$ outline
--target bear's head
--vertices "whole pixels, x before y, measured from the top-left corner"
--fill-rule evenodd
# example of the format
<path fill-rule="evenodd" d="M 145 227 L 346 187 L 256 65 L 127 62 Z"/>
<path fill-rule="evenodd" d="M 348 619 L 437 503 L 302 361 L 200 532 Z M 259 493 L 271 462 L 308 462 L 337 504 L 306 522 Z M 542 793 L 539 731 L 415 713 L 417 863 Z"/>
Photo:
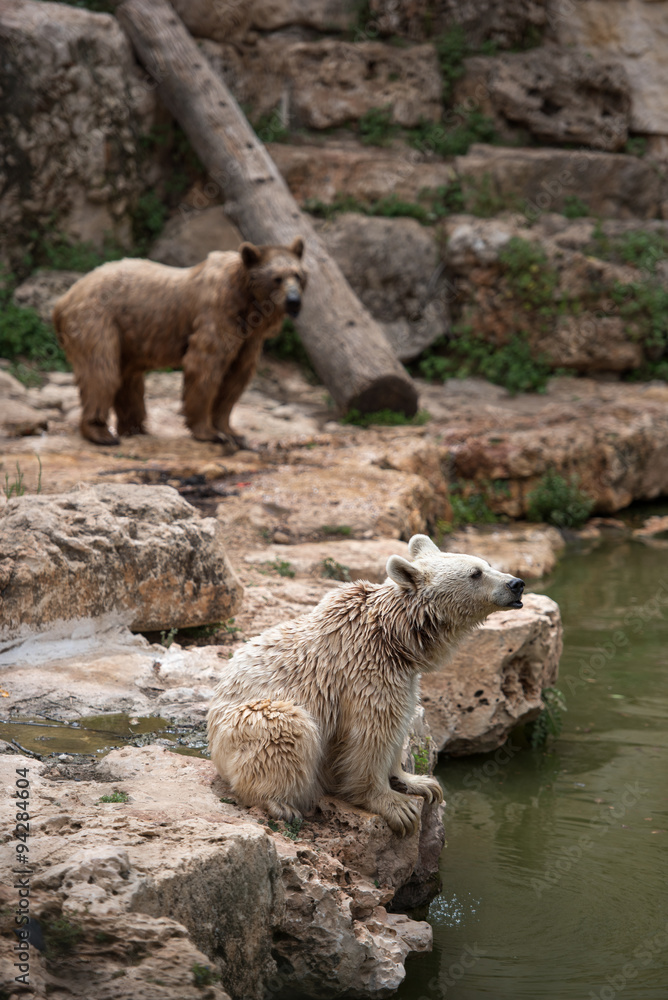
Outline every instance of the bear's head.
<path fill-rule="evenodd" d="M 410 562 L 397 554 L 390 557 L 387 564 L 387 573 L 393 583 L 418 599 L 421 604 L 429 606 L 431 618 L 465 627 L 482 622 L 492 612 L 506 608 L 521 608 L 524 581 L 511 575 L 494 570 L 487 561 L 475 556 L 442 552 L 426 535 L 414 535 L 409 543 Z"/>
<path fill-rule="evenodd" d="M 307 277 L 301 263 L 304 250 L 304 240 L 297 236 L 289 246 L 256 246 L 251 243 L 243 243 L 239 249 L 242 261 L 247 273 L 248 287 L 254 301 L 265 307 L 262 311 L 267 317 L 267 305 L 275 307 L 277 318 L 285 316 L 296 317 L 301 309 L 302 295 L 307 281 Z"/>

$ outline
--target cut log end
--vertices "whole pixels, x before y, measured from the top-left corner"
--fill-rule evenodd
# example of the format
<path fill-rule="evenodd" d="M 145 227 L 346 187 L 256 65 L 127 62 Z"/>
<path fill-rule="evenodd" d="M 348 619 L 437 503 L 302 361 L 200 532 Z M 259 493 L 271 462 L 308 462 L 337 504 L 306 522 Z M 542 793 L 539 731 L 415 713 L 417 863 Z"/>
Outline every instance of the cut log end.
<path fill-rule="evenodd" d="M 415 387 L 407 377 L 403 378 L 398 375 L 389 375 L 377 379 L 369 386 L 348 401 L 348 408 L 356 410 L 363 414 L 375 413 L 387 409 L 402 413 L 411 418 L 417 413 L 418 405 L 418 395 Z"/>

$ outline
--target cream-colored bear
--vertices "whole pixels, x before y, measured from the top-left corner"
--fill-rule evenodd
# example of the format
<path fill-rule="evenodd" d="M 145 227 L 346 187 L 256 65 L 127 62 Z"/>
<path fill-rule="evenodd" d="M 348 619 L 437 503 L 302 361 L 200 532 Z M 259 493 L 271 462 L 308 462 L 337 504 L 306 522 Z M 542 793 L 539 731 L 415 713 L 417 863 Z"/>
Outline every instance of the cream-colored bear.
<path fill-rule="evenodd" d="M 415 796 L 442 801 L 442 791 L 436 778 L 405 773 L 401 767 L 402 748 L 418 700 L 420 674 L 442 668 L 461 638 L 497 609 L 522 607 L 523 581 L 497 571 L 481 558 L 441 552 L 427 536 L 415 535 L 408 544 L 412 562 L 394 554 L 387 562 L 388 579 L 381 585 L 358 580 L 328 594 L 312 612 L 272 628 L 245 644 L 228 663 L 208 714 L 210 750 L 215 767 L 245 805 L 259 806 L 278 819 L 294 820 L 313 807 L 321 793 L 330 793 L 381 816 L 401 836 L 418 828 L 420 811 Z M 397 778 L 408 790 L 408 795 L 390 788 L 390 778 Z"/>

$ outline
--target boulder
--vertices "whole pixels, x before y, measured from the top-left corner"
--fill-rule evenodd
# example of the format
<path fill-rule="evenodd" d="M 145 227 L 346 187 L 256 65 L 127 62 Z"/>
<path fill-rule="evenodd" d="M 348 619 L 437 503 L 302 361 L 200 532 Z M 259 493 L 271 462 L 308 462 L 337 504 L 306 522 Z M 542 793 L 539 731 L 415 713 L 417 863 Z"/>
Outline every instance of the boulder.
<path fill-rule="evenodd" d="M 668 187 L 662 173 L 654 168 L 651 162 L 627 155 L 598 152 L 588 147 L 576 150 L 512 148 L 473 144 L 465 156 L 455 158 L 455 169 L 470 203 L 483 188 L 502 205 L 522 211 L 531 222 L 545 213 L 562 211 L 570 199 L 576 197 L 584 204 L 591 215 L 617 219 L 652 219 L 661 216 L 663 202 L 668 198 Z"/>
<path fill-rule="evenodd" d="M 22 260 L 31 230 L 52 227 L 56 215 L 59 229 L 74 240 L 91 241 L 101 247 L 106 235 L 127 246 L 131 241 L 131 208 L 145 187 L 145 165 L 140 169 L 141 152 L 139 136 L 150 131 L 157 107 L 155 94 L 134 61 L 130 44 L 114 17 L 65 4 L 19 0 L 0 5 L 0 33 L 3 56 L 2 90 L 9 102 L 0 133 L 3 197 L 0 206 L 0 257 Z"/>
<path fill-rule="evenodd" d="M 555 0 L 549 6 L 549 35 L 562 45 L 574 45 L 586 49 L 597 57 L 614 58 L 622 64 L 628 77 L 632 97 L 631 126 L 634 132 L 647 135 L 668 136 L 668 65 L 665 55 L 668 33 L 665 5 L 661 3 L 647 3 L 640 0 L 589 0 L 584 4 L 574 4 L 567 0 Z"/>
<path fill-rule="evenodd" d="M 30 404 L 27 390 L 19 381 L 7 372 L 0 369 L 0 437 L 14 438 L 38 434 L 47 429 L 47 420 L 44 414 L 36 409 Z M 3 471 L 13 482 L 14 463 L 3 463 Z"/>
<path fill-rule="evenodd" d="M 50 326 L 52 322 L 52 312 L 55 301 L 68 290 L 77 280 L 83 276 L 83 272 L 38 269 L 16 288 L 13 294 L 13 301 L 18 307 L 34 309 L 42 321 Z"/>
<path fill-rule="evenodd" d="M 184 203 L 177 215 L 168 221 L 160 235 L 149 251 L 149 258 L 167 265 L 178 267 L 190 267 L 204 260 L 211 251 L 237 251 L 243 240 L 242 235 L 225 214 L 223 207 L 215 205 L 200 209 L 187 207 Z"/>
<path fill-rule="evenodd" d="M 496 56 L 476 56 L 465 61 L 465 74 L 455 87 L 454 104 L 473 107 L 484 114 L 492 114 L 502 128 L 522 128 L 542 144 L 582 144 L 588 148 L 613 152 L 622 149 L 628 137 L 631 103 L 629 84 L 624 69 L 618 61 L 610 58 L 594 58 L 586 51 L 553 45 L 507 54 Z"/>
<path fill-rule="evenodd" d="M 265 548 L 250 551 L 244 557 L 245 562 L 258 566 L 287 560 L 296 573 L 312 575 L 319 578 L 328 578 L 347 580 L 369 580 L 373 582 L 383 582 L 386 577 L 385 567 L 390 555 L 397 554 L 409 559 L 407 543 L 396 539 L 350 540 L 332 538 L 328 541 L 288 545 L 270 545 Z"/>
<path fill-rule="evenodd" d="M 529 580 L 534 580 L 551 573 L 565 547 L 565 542 L 560 532 L 553 526 L 515 523 L 511 525 L 470 526 L 446 536 L 441 543 L 441 548 L 446 551 L 476 555 L 487 560 L 496 570 Z"/>
<path fill-rule="evenodd" d="M 524 608 L 518 611 L 498 612 L 489 617 L 480 630 L 463 640 L 453 658 L 441 671 L 423 676 L 421 684 L 423 705 L 432 736 L 438 749 L 453 756 L 490 751 L 501 746 L 515 727 L 536 717 L 542 709 L 541 691 L 555 683 L 562 649 L 562 629 L 559 608 L 555 602 L 543 595 L 527 594 L 524 599 Z"/>
<path fill-rule="evenodd" d="M 373 108 L 392 108 L 392 119 L 396 124 L 408 127 L 416 126 L 422 119 L 439 120 L 441 111 L 441 78 L 435 51 L 431 44 L 401 50 L 372 40 L 354 43 L 331 39 L 319 41 L 294 42 L 279 36 L 258 39 L 256 44 L 237 47 L 206 40 L 201 43 L 201 48 L 215 72 L 219 74 L 240 103 L 249 105 L 255 120 L 279 108 L 276 132 L 283 125 L 298 128 L 326 129 L 358 120 Z M 272 123 L 261 129 L 263 142 L 271 141 Z"/>
<path fill-rule="evenodd" d="M 174 977 L 180 971 L 184 1000 L 190 1000 L 194 965 L 207 966 L 222 979 L 208 997 L 259 1000 L 269 994 L 282 999 L 306 990 L 309 996 L 326 1000 L 349 993 L 364 999 L 391 994 L 403 980 L 405 956 L 431 948 L 431 928 L 425 923 L 386 911 L 397 881 L 415 868 L 419 853 L 419 834 L 399 840 L 379 818 L 334 800 L 323 800 L 322 809 L 296 829 L 268 822 L 262 812 L 237 807 L 209 761 L 178 755 L 156 746 L 114 750 L 90 769 L 51 761 L 42 769 L 31 759 L 9 754 L 0 757 L 3 785 L 14 784 L 17 766 L 29 768 L 35 824 L 31 826 L 31 913 L 47 930 L 54 917 L 77 930 L 77 947 L 69 952 L 31 953 L 31 976 L 57 975 L 78 996 L 89 998 L 143 996 L 171 1000 Z M 11 982 L 14 935 L 8 923 L 0 932 L 4 986 Z M 143 984 L 164 954 L 169 984 L 159 994 Z M 126 794 L 126 802 L 104 803 L 101 798 L 117 790 Z M 3 847 L 8 865 L 15 854 L 13 841 Z"/>
<path fill-rule="evenodd" d="M 448 295 L 450 287 L 444 277 L 437 241 L 431 231 L 412 219 L 405 218 L 389 219 L 347 213 L 319 227 L 320 234 L 327 249 L 364 305 L 380 323 L 397 357 L 404 362 L 411 360 L 449 331 Z"/>
<path fill-rule="evenodd" d="M 353 142 L 345 143 L 340 141 L 319 146 L 306 144 L 295 146 L 278 143 L 268 143 L 268 150 L 296 200 L 307 208 L 309 202 L 332 203 L 339 195 L 366 204 L 385 198 L 395 197 L 401 200 L 416 203 L 424 191 L 438 198 L 438 189 L 446 188 L 456 179 L 453 167 L 445 162 L 426 162 L 423 154 L 414 149 L 399 149 L 367 148 Z"/>
<path fill-rule="evenodd" d="M 501 48 L 519 48 L 535 42 L 546 24 L 546 6 L 539 0 L 469 0 L 464 4 L 456 0 L 442 0 L 437 5 L 430 0 L 370 0 L 368 18 L 359 27 L 360 32 L 372 37 L 378 34 L 390 36 L 400 35 L 415 40 L 429 40 L 458 26 L 463 28 L 465 36 L 471 47 L 476 48 L 486 41 L 493 41 Z"/>
<path fill-rule="evenodd" d="M 114 613 L 118 621 L 138 630 L 155 630 L 227 620 L 241 601 L 242 589 L 226 557 L 220 525 L 213 519 L 204 519 L 170 487 L 125 486 L 86 487 L 69 494 L 20 496 L 6 504 L 0 524 L 0 588 L 2 592 L 2 620 L 0 639 L 7 639 L 39 630 L 57 621 L 76 621 Z"/>

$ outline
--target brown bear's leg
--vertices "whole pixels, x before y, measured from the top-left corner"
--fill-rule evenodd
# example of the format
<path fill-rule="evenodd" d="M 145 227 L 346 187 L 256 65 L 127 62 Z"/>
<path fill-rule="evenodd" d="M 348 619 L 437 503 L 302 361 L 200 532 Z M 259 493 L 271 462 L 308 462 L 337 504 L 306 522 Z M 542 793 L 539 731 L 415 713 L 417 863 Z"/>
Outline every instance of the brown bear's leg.
<path fill-rule="evenodd" d="M 146 433 L 144 424 L 146 417 L 146 413 L 144 401 L 144 376 L 142 371 L 123 370 L 120 388 L 116 393 L 114 400 L 114 408 L 117 418 L 117 431 L 120 436 L 128 436 Z"/>
<path fill-rule="evenodd" d="M 108 426 L 109 414 L 117 391 L 120 385 L 120 373 L 119 366 L 113 355 L 117 349 L 116 345 L 112 345 L 110 350 L 101 338 L 91 350 L 91 355 L 84 364 L 74 364 L 75 374 L 80 392 L 82 411 L 80 429 L 83 437 L 99 445 L 115 445 L 119 443 L 119 439 Z"/>
<path fill-rule="evenodd" d="M 226 373 L 218 389 L 213 408 L 213 423 L 215 428 L 225 434 L 238 448 L 248 448 L 247 442 L 244 437 L 235 433 L 230 426 L 229 420 L 231 411 L 252 378 L 257 366 L 262 347 L 263 340 L 259 336 L 246 342 Z"/>
<path fill-rule="evenodd" d="M 189 342 L 188 348 L 183 358 L 184 381 L 183 386 L 183 410 L 187 426 L 197 440 L 229 443 L 227 436 L 216 429 L 212 419 L 214 402 L 220 385 L 239 347 L 239 339 L 212 323 L 200 321 Z"/>

